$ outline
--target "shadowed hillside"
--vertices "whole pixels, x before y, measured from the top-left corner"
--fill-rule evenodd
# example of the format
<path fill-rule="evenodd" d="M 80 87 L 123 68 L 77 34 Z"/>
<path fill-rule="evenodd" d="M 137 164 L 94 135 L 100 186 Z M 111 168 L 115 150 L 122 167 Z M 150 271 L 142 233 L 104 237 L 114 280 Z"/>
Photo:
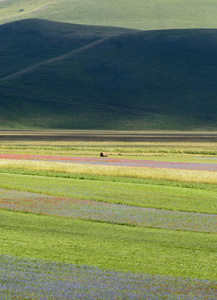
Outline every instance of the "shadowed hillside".
<path fill-rule="evenodd" d="M 216 117 L 217 105 L 216 97 L 217 91 L 216 81 L 217 77 L 217 30 L 211 29 L 197 29 L 146 31 L 137 31 L 107 27 L 98 27 L 59 23 L 35 19 L 11 23 L 0 26 L 1 53 L 0 60 L 0 75 L 1 79 L 0 94 L 0 128 L 40 128 L 125 129 L 217 129 L 217 121 Z"/>
<path fill-rule="evenodd" d="M 32 19 L 9 23 L 0 26 L 0 54 L 1 52 L 0 61 L 0 74 L 1 78 L 29 66 L 37 63 L 60 55 L 76 49 L 94 41 L 109 35 L 128 31 L 128 30 L 103 27 L 87 26 L 78 25 L 33 19 Z"/>

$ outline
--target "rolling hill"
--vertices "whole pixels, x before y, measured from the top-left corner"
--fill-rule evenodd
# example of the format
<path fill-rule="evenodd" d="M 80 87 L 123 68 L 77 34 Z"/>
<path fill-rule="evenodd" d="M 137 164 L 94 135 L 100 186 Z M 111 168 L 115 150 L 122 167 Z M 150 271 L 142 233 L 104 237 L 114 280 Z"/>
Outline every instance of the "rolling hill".
<path fill-rule="evenodd" d="M 217 59 L 216 51 L 217 45 L 217 31 L 209 29 L 148 31 L 136 31 L 112 28 L 68 24 L 32 19 L 7 24 L 0 26 L 1 52 L 1 85 L 0 89 L 1 105 L 1 118 L 6 126 L 14 120 L 17 126 L 24 127 L 67 128 L 140 129 L 167 129 L 171 128 L 184 129 L 189 128 L 196 129 L 201 127 L 208 128 L 216 126 L 216 96 L 217 88 L 215 84 L 217 75 L 216 69 Z"/>
<path fill-rule="evenodd" d="M 30 0 L 10 1 L 0 1 L 0 85 L 0 129 L 44 128 L 107 129 L 145 130 L 149 129 L 210 130 L 217 128 L 216 110 L 217 106 L 216 95 L 217 36 L 215 14 L 216 1 L 191 1 L 145 1 L 141 0 L 131 1 L 113 1 L 106 2 L 102 0 L 84 1 L 71 1 L 67 0 L 57 1 Z"/>

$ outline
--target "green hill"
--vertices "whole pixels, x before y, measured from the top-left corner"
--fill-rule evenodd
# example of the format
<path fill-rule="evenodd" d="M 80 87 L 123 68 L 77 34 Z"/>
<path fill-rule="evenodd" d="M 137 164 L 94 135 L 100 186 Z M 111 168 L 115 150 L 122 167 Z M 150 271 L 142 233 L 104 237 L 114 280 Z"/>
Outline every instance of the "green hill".
<path fill-rule="evenodd" d="M 216 33 L 217 23 L 216 18 L 217 2 L 213 0 L 123 0 L 54 0 L 1 0 L 0 5 L 0 41 L 0 128 L 71 128 L 100 129 L 217 129 L 216 105 Z"/>
<path fill-rule="evenodd" d="M 216 111 L 217 105 L 216 97 L 217 91 L 217 29 L 193 29 L 171 30 L 139 31 L 110 27 L 86 26 L 54 22 L 36 19 L 31 19 L 7 24 L 0 26 L 0 83 L 0 128 L 65 128 L 98 129 L 217 129 Z"/>

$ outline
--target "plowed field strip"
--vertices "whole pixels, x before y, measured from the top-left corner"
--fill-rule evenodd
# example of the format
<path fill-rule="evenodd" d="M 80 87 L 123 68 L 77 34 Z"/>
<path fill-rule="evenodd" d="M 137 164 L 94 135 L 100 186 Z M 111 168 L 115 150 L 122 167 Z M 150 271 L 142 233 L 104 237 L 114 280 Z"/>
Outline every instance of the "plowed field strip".
<path fill-rule="evenodd" d="M 162 210 L 158 209 L 142 208 L 131 206 L 84 200 L 80 200 L 68 198 L 43 195 L 39 194 L 2 189 L 0 189 L 0 208 L 27 212 L 44 214 L 75 218 L 102 221 L 120 224 L 137 225 L 135 226 L 162 228 L 167 229 L 207 232 L 217 233 L 217 215 L 213 214 L 194 213 L 174 211 Z"/>

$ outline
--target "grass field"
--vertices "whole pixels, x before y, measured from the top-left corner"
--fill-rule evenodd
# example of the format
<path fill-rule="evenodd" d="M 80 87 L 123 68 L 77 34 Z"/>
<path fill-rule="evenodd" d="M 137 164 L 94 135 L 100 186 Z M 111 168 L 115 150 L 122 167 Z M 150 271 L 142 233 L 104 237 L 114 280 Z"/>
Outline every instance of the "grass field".
<path fill-rule="evenodd" d="M 136 178 L 132 176 L 132 167 L 120 167 L 120 174 L 111 166 L 103 166 L 99 173 L 94 172 L 99 166 L 94 165 L 11 159 L 0 159 L 0 259 L 0 289 L 5 299 L 14 299 L 14 285 L 20 297 L 42 297 L 42 291 L 39 287 L 43 287 L 43 298 L 48 299 L 53 292 L 58 299 L 65 299 L 69 294 L 84 300 L 101 294 L 101 298 L 116 299 L 146 297 L 163 297 L 167 299 L 179 297 L 207 297 L 203 299 L 215 299 L 217 278 L 214 263 L 217 258 L 217 208 L 216 195 L 217 185 L 203 182 L 194 183 L 186 177 L 181 183 L 179 173 L 184 170 L 168 169 L 167 173 L 176 177 L 175 181 L 165 177 L 160 180 L 156 178 Z M 160 157 L 165 160 L 196 162 L 201 160 L 194 154 L 181 155 L 173 152 L 174 142 L 152 143 L 106 142 L 83 141 L 81 146 L 79 141 L 56 142 L 51 143 L 31 141 L 23 143 L 5 139 L 0 146 L 1 152 L 26 155 L 33 154 L 47 155 L 52 154 L 64 157 L 84 155 L 94 158 L 102 147 L 112 150 L 112 156 L 130 157 L 134 160 Z M 200 149 L 201 155 L 206 161 L 210 159 L 209 149 L 215 149 L 215 142 L 203 143 L 195 143 L 194 147 Z M 188 143 L 180 141 L 176 146 L 184 151 L 191 147 Z M 113 296 L 109 286 L 102 283 L 104 277 L 115 287 Z M 30 274 L 32 274 L 37 285 L 31 292 L 27 291 L 26 285 L 34 286 Z M 13 272 L 17 273 L 23 280 L 23 284 L 14 281 Z M 148 170 L 153 173 L 153 168 L 139 167 L 143 176 Z M 73 291 L 68 280 L 73 277 L 77 285 Z M 200 175 L 201 179 L 207 171 L 188 171 Z M 61 287 L 53 283 L 57 280 L 68 284 Z M 164 149 L 165 153 L 156 153 L 159 145 Z M 1 267 L 10 270 L 5 277 Z M 121 278 L 116 286 L 113 282 L 114 278 Z M 144 153 L 138 157 L 137 149 L 141 149 Z M 104 174 L 106 167 L 112 174 Z M 94 286 L 94 281 L 98 283 L 101 288 Z M 85 290 L 83 283 L 89 280 Z M 64 268 L 65 274 L 61 272 L 60 268 Z M 158 173 L 164 169 L 157 168 Z M 216 172 L 212 172 L 214 178 Z M 166 283 L 168 288 L 164 289 Z"/>
<path fill-rule="evenodd" d="M 215 261 L 216 235 L 212 234 L 193 233 L 177 231 L 177 232 L 166 230 L 146 229 L 135 227 L 112 225 L 104 223 L 96 223 L 65 218 L 60 218 L 41 216 L 3 211 L 1 211 L 1 222 L 2 226 L 1 239 L 1 253 L 14 256 L 34 258 L 71 263 L 76 263 L 82 265 L 94 265 L 102 268 L 129 271 L 136 273 L 162 274 L 166 275 L 190 277 L 204 279 L 216 279 L 215 268 L 212 261 Z"/>
<path fill-rule="evenodd" d="M 100 201 L 110 203 L 122 204 L 141 207 L 146 207 L 182 211 L 187 211 L 209 213 L 217 214 L 216 199 L 216 191 L 186 188 L 161 186 L 161 188 L 155 185 L 114 182 L 101 182 L 99 176 L 99 181 L 59 178 L 52 177 L 48 178 L 40 176 L 4 174 L 0 174 L 1 179 L 0 184 L 0 188 L 14 189 L 24 191 L 75 198 L 78 199 Z M 175 202 L 172 200 L 176 198 Z"/>

